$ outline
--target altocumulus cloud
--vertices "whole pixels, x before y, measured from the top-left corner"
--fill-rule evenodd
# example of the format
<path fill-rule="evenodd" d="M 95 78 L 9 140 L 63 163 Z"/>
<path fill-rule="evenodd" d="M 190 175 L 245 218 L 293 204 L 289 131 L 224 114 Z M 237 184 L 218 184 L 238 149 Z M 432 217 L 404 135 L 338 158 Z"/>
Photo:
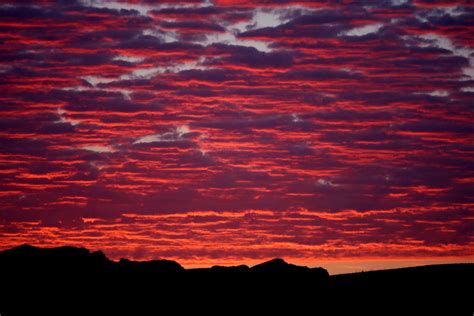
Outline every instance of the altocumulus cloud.
<path fill-rule="evenodd" d="M 474 200 L 473 118 L 472 105 L 474 89 L 472 30 L 474 23 L 474 7 L 466 1 L 364 1 L 344 5 L 334 1 L 264 1 L 80 1 L 4 2 L 0 9 L 0 82 L 2 86 L 0 129 L 0 232 L 3 249 L 26 242 L 47 246 L 62 243 L 104 249 L 111 257 L 174 258 L 188 265 L 245 262 L 283 256 L 296 262 L 310 263 L 323 258 L 472 258 L 474 246 L 472 221 Z"/>

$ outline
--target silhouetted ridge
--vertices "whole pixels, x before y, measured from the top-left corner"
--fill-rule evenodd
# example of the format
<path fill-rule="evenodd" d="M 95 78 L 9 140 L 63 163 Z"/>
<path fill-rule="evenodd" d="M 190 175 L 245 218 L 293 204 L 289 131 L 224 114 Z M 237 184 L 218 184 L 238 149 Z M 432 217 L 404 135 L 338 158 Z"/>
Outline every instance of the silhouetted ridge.
<path fill-rule="evenodd" d="M 112 263 L 105 255 L 102 251 L 89 252 L 89 249 L 65 246 L 54 248 L 40 248 L 24 244 L 24 245 L 0 252 L 0 262 L 2 266 L 6 265 L 12 268 L 27 268 L 31 271 L 42 269 L 43 271 L 56 270 L 54 271 L 78 269 L 75 271 L 104 268 Z"/>
<path fill-rule="evenodd" d="M 231 266 L 214 266 L 210 268 L 186 269 L 176 262 L 168 260 L 134 261 L 122 259 L 118 262 L 109 260 L 101 251 L 91 252 L 87 249 L 74 247 L 40 248 L 26 245 L 21 246 L 0 252 L 0 283 L 4 294 L 0 297 L 0 313 L 7 315 L 16 314 L 25 314 L 30 306 L 35 310 L 45 302 L 65 300 L 77 308 L 79 298 L 84 301 L 101 301 L 107 296 L 114 297 L 114 304 L 139 301 L 143 304 L 151 304 L 158 307 L 179 300 L 179 304 L 173 304 L 174 309 L 186 306 L 194 308 L 203 303 L 212 304 L 225 302 L 231 308 L 259 305 L 271 306 L 276 310 L 282 303 L 291 306 L 291 311 L 300 308 L 300 314 L 317 307 L 329 306 L 332 312 L 345 308 L 349 311 L 362 302 L 398 306 L 402 301 L 407 306 L 418 305 L 424 311 L 442 306 L 472 314 L 471 293 L 468 289 L 474 284 L 474 264 L 462 264 L 440 265 L 376 271 L 332 276 L 323 268 L 312 268 L 290 264 L 279 258 L 273 259 L 251 267 L 245 265 Z M 4 313 L 1 309 L 6 306 L 9 313 Z M 50 314 L 51 310 L 47 309 L 45 314 Z"/>
<path fill-rule="evenodd" d="M 299 266 L 290 264 L 279 258 L 275 258 L 266 262 L 256 265 L 251 268 L 251 271 L 255 272 L 264 273 L 298 273 L 310 271 L 308 267 Z"/>
<path fill-rule="evenodd" d="M 207 276 L 217 274 L 221 275 L 246 274 L 268 274 L 289 275 L 310 274 L 310 272 L 319 271 L 318 277 L 322 279 L 329 277 L 327 271 L 322 268 L 317 268 L 311 269 L 307 267 L 290 264 L 279 258 L 273 259 L 254 266 L 250 268 L 244 265 L 226 267 L 222 266 L 214 266 L 210 268 L 192 269 L 186 270 L 178 262 L 168 260 L 134 261 L 122 258 L 119 262 L 115 262 L 108 259 L 103 252 L 99 251 L 91 252 L 87 249 L 74 247 L 65 246 L 54 248 L 42 248 L 31 246 L 26 244 L 11 249 L 0 252 L 0 262 L 3 267 L 7 266 L 11 268 L 16 268 L 20 267 L 27 268 L 30 273 L 40 269 L 44 272 L 50 272 L 59 273 L 63 271 L 68 271 L 75 270 L 75 273 L 88 272 L 120 273 L 125 275 L 134 274 L 154 274 L 169 275 L 179 273 L 186 273 L 193 276 L 206 274 Z"/>
<path fill-rule="evenodd" d="M 131 261 L 127 259 L 121 258 L 118 264 L 119 268 L 129 272 L 140 272 L 146 272 L 146 271 L 158 273 L 172 273 L 181 272 L 185 269 L 178 263 L 174 261 L 170 260 L 162 260 L 140 261 Z"/>
<path fill-rule="evenodd" d="M 218 266 L 218 265 L 211 267 L 211 269 L 209 269 L 213 272 L 220 273 L 246 273 L 248 272 L 250 268 L 246 265 L 232 266 Z"/>

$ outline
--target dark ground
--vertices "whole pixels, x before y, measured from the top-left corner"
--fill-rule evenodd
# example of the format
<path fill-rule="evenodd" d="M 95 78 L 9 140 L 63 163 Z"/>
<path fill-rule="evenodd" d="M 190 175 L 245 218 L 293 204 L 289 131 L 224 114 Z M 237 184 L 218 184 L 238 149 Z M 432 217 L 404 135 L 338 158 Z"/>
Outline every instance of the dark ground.
<path fill-rule="evenodd" d="M 0 316 L 17 315 L 41 315 L 60 314 L 64 315 L 91 314 L 106 311 L 106 314 L 159 315 L 190 314 L 203 315 L 216 313 L 221 315 L 236 314 L 278 313 L 293 315 L 385 314 L 462 315 L 474 315 L 474 264 L 435 265 L 330 276 L 324 268 L 311 268 L 289 264 L 281 259 L 275 259 L 255 266 L 215 267 L 204 269 L 185 269 L 174 261 L 162 260 L 138 262 L 123 259 L 119 262 L 110 261 L 102 252 L 91 252 L 83 248 L 64 247 L 47 249 L 25 245 L 0 252 Z"/>

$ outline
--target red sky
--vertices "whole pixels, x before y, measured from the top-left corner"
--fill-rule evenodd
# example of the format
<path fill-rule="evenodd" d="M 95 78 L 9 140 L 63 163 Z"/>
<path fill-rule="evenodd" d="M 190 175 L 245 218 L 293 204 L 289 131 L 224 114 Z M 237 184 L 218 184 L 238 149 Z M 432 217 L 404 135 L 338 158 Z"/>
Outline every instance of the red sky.
<path fill-rule="evenodd" d="M 467 1 L 347 1 L 343 6 L 335 1 L 247 0 L 182 1 L 0 1 L 0 250 L 25 243 L 41 246 L 73 245 L 102 250 L 110 257 L 141 260 L 160 258 L 175 259 L 187 267 L 220 264 L 251 264 L 278 256 L 295 263 L 328 267 L 331 273 L 426 263 L 474 260 L 474 6 Z"/>

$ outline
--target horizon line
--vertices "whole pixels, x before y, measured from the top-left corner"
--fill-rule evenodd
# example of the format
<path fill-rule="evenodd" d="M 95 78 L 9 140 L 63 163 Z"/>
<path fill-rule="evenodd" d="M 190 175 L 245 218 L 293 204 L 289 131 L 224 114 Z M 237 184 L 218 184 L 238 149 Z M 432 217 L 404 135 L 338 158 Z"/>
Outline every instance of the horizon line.
<path fill-rule="evenodd" d="M 96 248 L 90 248 L 83 246 L 72 245 L 68 244 L 55 246 L 38 246 L 31 243 L 24 243 L 12 247 L 6 248 L 0 247 L 0 251 L 12 249 L 22 246 L 30 246 L 42 249 L 51 249 L 63 247 L 82 248 L 86 249 L 91 252 L 101 251 L 111 261 L 118 262 L 122 259 L 139 262 L 143 262 L 155 260 L 167 260 L 176 262 L 185 269 L 205 269 L 214 266 L 227 266 L 225 267 L 244 265 L 251 267 L 277 258 L 282 259 L 286 262 L 291 264 L 313 268 L 321 267 L 327 270 L 330 275 L 338 275 L 365 272 L 407 268 L 433 265 L 452 264 L 474 264 L 474 256 L 461 258 L 452 256 L 444 257 L 419 257 L 415 258 L 409 257 L 387 258 L 379 257 L 355 258 L 357 257 L 333 258 L 322 258 L 311 260 L 303 260 L 293 257 L 275 257 L 247 258 L 240 261 L 220 260 L 208 260 L 207 263 L 189 263 L 190 260 L 174 257 L 164 258 L 166 257 L 136 259 L 132 257 L 125 257 L 109 256 L 106 251 Z"/>

